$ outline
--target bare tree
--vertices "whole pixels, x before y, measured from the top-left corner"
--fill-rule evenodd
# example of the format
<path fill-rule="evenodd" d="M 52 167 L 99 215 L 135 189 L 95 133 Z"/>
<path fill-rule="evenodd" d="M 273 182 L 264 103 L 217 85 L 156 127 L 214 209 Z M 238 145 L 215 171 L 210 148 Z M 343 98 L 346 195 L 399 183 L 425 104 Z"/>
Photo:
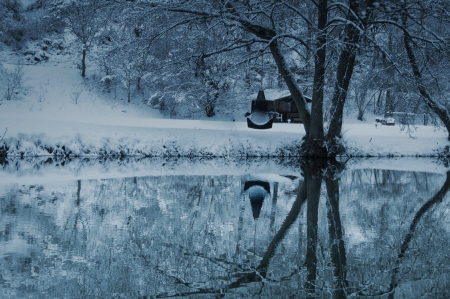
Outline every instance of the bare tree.
<path fill-rule="evenodd" d="M 86 76 L 86 57 L 88 52 L 101 31 L 104 29 L 108 21 L 109 11 L 112 8 L 102 1 L 92 1 L 83 0 L 79 1 L 68 1 L 70 2 L 59 1 L 55 3 L 52 10 L 55 17 L 63 17 L 68 28 L 77 38 L 81 45 L 81 75 L 84 79 Z"/>
<path fill-rule="evenodd" d="M 259 48 L 261 53 L 270 52 L 279 72 L 290 92 L 304 122 L 306 136 L 303 146 L 303 154 L 310 156 L 334 156 L 344 150 L 340 141 L 341 135 L 343 109 L 350 80 L 352 76 L 357 53 L 356 49 L 367 22 L 370 18 L 372 1 L 362 1 L 350 0 L 348 4 L 338 3 L 329 4 L 327 0 L 300 3 L 264 1 L 252 3 L 242 3 L 238 1 L 214 2 L 205 1 L 189 2 L 172 0 L 163 3 L 147 2 L 145 11 L 157 15 L 165 15 L 170 14 L 169 23 L 165 28 L 165 32 L 171 29 L 182 30 L 183 26 L 187 27 L 194 22 L 204 22 L 206 31 L 217 26 L 222 26 L 226 42 L 209 48 L 207 53 L 199 53 L 198 56 L 207 57 L 221 53 L 235 52 L 252 47 Z M 327 69 L 327 46 L 331 31 L 343 32 L 332 37 L 335 43 L 341 45 L 334 50 L 340 53 L 337 66 L 335 91 L 332 100 L 331 121 L 326 136 L 323 121 L 323 102 L 325 83 L 325 73 Z M 298 83 L 299 79 L 295 70 L 301 69 L 310 62 L 300 60 L 312 51 L 315 55 L 315 71 L 312 79 L 313 93 L 313 103 L 310 109 Z M 302 32 L 314 33 L 307 35 L 314 41 L 302 39 Z M 310 14 L 315 10 L 316 14 Z"/>
<path fill-rule="evenodd" d="M 23 69 L 23 64 L 17 63 L 12 71 L 7 69 L 0 65 L 0 83 L 4 86 L 5 92 L 5 96 L 4 94 L 6 100 L 12 100 L 23 86 L 25 78 L 25 73 Z"/>
<path fill-rule="evenodd" d="M 403 27 L 403 41 L 411 69 L 414 82 L 421 96 L 429 108 L 440 118 L 447 130 L 448 134 L 448 140 L 450 140 L 450 114 L 447 108 L 434 99 L 425 82 L 424 77 L 414 50 L 414 38 L 408 30 L 408 20 L 411 20 L 415 24 L 419 24 L 419 27 L 424 30 L 430 31 L 427 25 L 422 22 L 417 22 L 425 20 L 418 18 L 422 15 L 416 16 L 412 15 L 413 7 L 407 7 L 405 3 L 402 7 L 403 11 L 401 17 L 401 24 Z M 448 45 L 446 41 L 441 39 L 439 35 L 432 32 L 427 32 L 434 39 L 429 43 L 437 43 L 439 48 L 441 48 L 442 53 L 446 54 Z M 446 7 L 441 6 L 439 7 L 443 12 L 441 22 L 450 22 L 450 18 L 446 12 Z M 429 72 L 431 68 L 425 65 L 425 70 Z M 448 60 L 448 55 L 445 55 Z M 416 3 L 420 6 L 420 3 Z M 440 3 L 441 5 L 446 3 Z"/>
<path fill-rule="evenodd" d="M 371 26 L 380 30 L 377 35 L 373 33 L 370 37 L 377 50 L 381 52 L 386 71 L 384 82 L 380 88 L 386 90 L 385 116 L 397 106 L 417 111 L 420 106 L 417 96 L 422 99 L 427 108 L 437 115 L 450 133 L 450 116 L 446 99 L 449 92 L 447 79 L 448 75 L 448 66 L 450 62 L 449 44 L 445 37 L 450 33 L 446 24 L 450 24 L 449 13 L 447 7 L 447 1 L 433 1 L 433 3 L 413 0 L 408 1 L 388 1 L 376 4 L 376 12 L 377 18 L 370 22 Z M 399 39 L 403 43 L 395 43 Z"/>

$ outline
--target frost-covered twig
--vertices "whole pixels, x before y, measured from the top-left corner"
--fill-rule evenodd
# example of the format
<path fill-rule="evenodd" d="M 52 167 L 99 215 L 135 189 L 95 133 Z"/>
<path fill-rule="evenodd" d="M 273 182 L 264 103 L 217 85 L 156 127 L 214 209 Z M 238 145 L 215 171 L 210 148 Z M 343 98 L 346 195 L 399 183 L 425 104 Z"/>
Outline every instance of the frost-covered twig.
<path fill-rule="evenodd" d="M 5 135 L 6 135 L 8 128 L 6 128 L 4 133 L 1 139 L 0 140 L 1 142 L 3 140 Z"/>

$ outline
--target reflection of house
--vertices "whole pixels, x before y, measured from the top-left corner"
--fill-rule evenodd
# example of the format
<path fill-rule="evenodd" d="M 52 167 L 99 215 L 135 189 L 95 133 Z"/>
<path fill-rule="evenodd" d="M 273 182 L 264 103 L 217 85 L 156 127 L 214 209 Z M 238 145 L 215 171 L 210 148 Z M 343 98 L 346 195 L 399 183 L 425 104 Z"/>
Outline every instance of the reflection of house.
<path fill-rule="evenodd" d="M 286 96 L 274 99 L 270 99 L 270 97 L 266 96 L 268 111 L 273 113 L 274 120 L 280 122 L 286 122 L 290 119 L 291 122 L 297 122 L 301 123 L 302 119 L 297 108 L 297 107 L 292 98 L 291 95 Z M 305 96 L 307 102 L 311 103 L 311 98 Z"/>

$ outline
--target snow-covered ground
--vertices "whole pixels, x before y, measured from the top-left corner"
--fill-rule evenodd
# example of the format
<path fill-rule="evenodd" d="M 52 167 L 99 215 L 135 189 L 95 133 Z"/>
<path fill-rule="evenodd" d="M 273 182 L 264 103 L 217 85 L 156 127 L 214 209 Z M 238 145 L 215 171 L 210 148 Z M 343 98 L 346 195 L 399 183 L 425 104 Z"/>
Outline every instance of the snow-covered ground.
<path fill-rule="evenodd" d="M 0 127 L 2 131 L 7 128 L 4 142 L 8 147 L 8 156 L 25 156 L 48 155 L 59 153 L 70 153 L 74 155 L 106 155 L 110 154 L 123 155 L 168 156 L 263 156 L 296 155 L 293 145 L 299 142 L 304 133 L 303 125 L 294 124 L 275 123 L 273 129 L 264 131 L 248 129 L 245 122 L 165 119 L 161 118 L 126 117 L 119 114 L 115 117 L 88 117 L 88 113 L 69 115 L 65 118 L 59 115 L 43 115 L 36 113 L 11 113 L 2 107 L 0 114 Z M 447 145 L 446 132 L 430 126 L 417 126 L 410 136 L 399 126 L 376 126 L 372 124 L 345 124 L 345 139 L 349 154 L 363 156 L 429 156 L 436 155 L 438 149 Z"/>
<path fill-rule="evenodd" d="M 245 122 L 244 111 L 233 121 L 217 117 L 212 119 L 186 120 L 165 118 L 159 111 L 148 106 L 139 99 L 133 99 L 132 103 L 127 103 L 124 97 L 101 94 L 89 81 L 83 82 L 73 61 L 67 60 L 67 56 L 52 55 L 49 60 L 35 64 L 32 60 L 25 60 L 23 55 L 2 51 L 1 57 L 7 67 L 12 68 L 17 61 L 26 61 L 24 68 L 26 80 L 23 88 L 14 100 L 8 101 L 1 99 L 0 104 L 0 138 L 5 134 L 0 144 L 6 145 L 8 156 L 36 156 L 60 154 L 68 154 L 82 156 L 118 155 L 165 156 L 205 156 L 226 157 L 249 156 L 289 156 L 298 154 L 296 149 L 304 135 L 304 130 L 302 124 L 275 123 L 272 130 L 256 130 L 248 129 Z M 392 126 L 375 125 L 373 121 L 359 122 L 353 116 L 347 118 L 344 123 L 344 138 L 349 155 L 364 156 L 433 156 L 448 144 L 445 131 L 431 126 L 418 126 L 408 129 L 398 125 Z"/>

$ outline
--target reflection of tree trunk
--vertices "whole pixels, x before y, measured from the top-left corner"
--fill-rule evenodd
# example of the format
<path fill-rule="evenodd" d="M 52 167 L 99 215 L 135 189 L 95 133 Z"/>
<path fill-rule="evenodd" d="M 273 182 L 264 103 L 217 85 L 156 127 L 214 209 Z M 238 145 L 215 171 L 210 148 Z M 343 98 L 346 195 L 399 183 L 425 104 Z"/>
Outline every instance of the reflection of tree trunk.
<path fill-rule="evenodd" d="M 79 222 L 80 214 L 79 209 L 80 211 L 81 197 L 80 199 L 81 187 L 81 180 L 77 180 L 77 188 L 76 201 L 75 203 L 77 208 L 77 212 L 75 216 L 74 225 L 73 227 L 74 241 L 73 240 L 74 247 L 77 242 L 77 227 Z"/>
<path fill-rule="evenodd" d="M 390 286 L 389 298 L 393 299 L 395 294 L 395 290 L 399 283 L 398 276 L 401 262 L 405 255 L 409 247 L 409 245 L 414 235 L 415 230 L 419 222 L 422 218 L 426 212 L 427 212 L 435 205 L 442 202 L 443 197 L 446 195 L 450 188 L 450 170 L 446 175 L 446 180 L 440 190 L 428 201 L 421 207 L 414 217 L 407 234 L 404 239 L 399 252 L 394 270 L 393 271 Z"/>
<path fill-rule="evenodd" d="M 388 186 L 393 184 L 391 184 L 392 180 L 392 174 L 390 170 L 381 170 L 382 174 L 382 186 Z"/>
<path fill-rule="evenodd" d="M 297 218 L 300 212 L 302 206 L 306 199 L 307 194 L 306 185 L 306 181 L 304 181 L 302 185 L 299 189 L 295 202 L 294 202 L 290 211 L 286 217 L 281 227 L 268 246 L 266 251 L 264 254 L 262 259 L 256 269 L 260 273 L 261 277 L 266 277 L 266 272 L 269 265 L 270 260 L 274 254 L 277 247 L 280 242 L 285 236 L 288 230 Z M 241 277 L 236 281 L 232 283 L 227 287 L 231 288 L 235 288 L 239 287 L 242 283 L 258 281 L 260 280 L 260 276 L 255 272 L 251 272 Z"/>
<path fill-rule="evenodd" d="M 77 183 L 77 196 L 76 205 L 79 206 L 80 206 L 80 202 L 81 202 L 80 198 L 81 186 L 81 180 L 78 180 Z"/>
<path fill-rule="evenodd" d="M 315 298 L 315 287 L 317 275 L 317 261 L 318 217 L 319 200 L 324 169 L 328 173 L 332 172 L 336 174 L 342 170 L 343 164 L 338 163 L 334 160 L 317 159 L 302 161 L 302 168 L 304 175 L 304 180 L 299 182 L 299 186 L 297 196 L 291 208 L 279 230 L 270 242 L 259 264 L 253 271 L 244 273 L 239 271 L 231 275 L 237 279 L 225 286 L 221 286 L 221 289 L 235 289 L 241 287 L 246 283 L 259 282 L 266 277 L 268 267 L 273 256 L 279 244 L 284 238 L 292 225 L 298 218 L 304 203 L 308 200 L 307 213 L 307 245 L 305 265 L 307 272 L 307 279 L 304 284 L 309 298 Z M 345 250 L 343 242 L 334 248 L 340 251 L 335 254 L 340 260 L 335 263 L 335 267 L 339 269 L 339 274 L 335 275 L 342 281 L 346 283 L 345 276 Z M 245 205 L 241 204 L 241 210 L 238 222 L 238 232 L 235 256 L 239 255 L 240 246 L 239 243 L 243 229 L 243 217 Z M 214 287 L 206 288 L 200 288 L 198 283 L 195 287 L 195 291 L 182 293 L 182 296 L 200 294 L 217 294 L 218 290 Z M 330 217 L 340 216 L 337 206 L 339 201 L 339 194 L 335 192 L 335 194 L 331 194 Z M 333 230 L 333 238 L 341 240 L 343 235 L 339 217 L 337 217 Z M 184 282 L 176 277 L 169 276 L 175 278 L 176 282 L 186 286 L 194 288 L 194 284 Z M 219 259 L 208 258 L 206 254 L 201 253 L 197 256 L 203 256 L 211 260 L 218 261 L 222 261 Z M 334 189 L 338 188 L 337 182 L 332 181 L 332 185 Z M 242 270 L 242 267 L 238 266 L 237 269 Z M 230 264 L 226 259 L 223 262 Z M 274 200 L 276 203 L 276 194 Z M 161 272 L 165 275 L 168 273 Z"/>
<path fill-rule="evenodd" d="M 334 286 L 333 287 L 333 298 L 346 298 L 346 290 L 348 286 L 348 283 L 346 279 L 346 257 L 345 246 L 343 238 L 343 233 L 339 210 L 339 182 L 328 177 L 325 178 L 328 196 L 327 205 L 328 210 L 327 214 L 329 225 L 329 230 L 331 253 L 331 261 L 333 265 Z"/>
<path fill-rule="evenodd" d="M 281 227 L 268 246 L 266 251 L 260 263 L 257 268 L 260 272 L 262 277 L 266 277 L 266 273 L 269 263 L 270 259 L 273 255 L 277 247 L 280 242 L 284 237 L 288 230 L 298 217 L 302 206 L 306 199 L 307 195 L 305 180 L 299 188 L 297 196 L 295 202 L 294 202 L 290 211 L 286 217 Z"/>
<path fill-rule="evenodd" d="M 320 196 L 320 192 L 322 180 L 322 175 L 319 168 L 314 174 L 312 173 L 313 169 L 305 169 L 304 172 L 307 184 L 307 241 L 306 258 L 305 263 L 307 272 L 306 277 L 305 287 L 307 294 L 307 298 L 315 298 L 315 291 L 317 271 L 316 264 L 317 266 L 317 257 L 316 253 L 318 233 L 318 209 Z"/>
<path fill-rule="evenodd" d="M 240 256 L 241 250 L 241 246 L 240 242 L 242 238 L 243 232 L 244 222 L 245 206 L 244 202 L 246 201 L 243 199 L 242 198 L 241 203 L 240 212 L 238 221 L 237 238 L 236 243 L 235 256 Z"/>
<path fill-rule="evenodd" d="M 276 210 L 276 206 L 278 194 L 278 182 L 275 182 L 274 184 L 274 188 L 272 201 L 272 205 L 270 219 L 270 229 L 272 232 L 274 226 Z"/>

